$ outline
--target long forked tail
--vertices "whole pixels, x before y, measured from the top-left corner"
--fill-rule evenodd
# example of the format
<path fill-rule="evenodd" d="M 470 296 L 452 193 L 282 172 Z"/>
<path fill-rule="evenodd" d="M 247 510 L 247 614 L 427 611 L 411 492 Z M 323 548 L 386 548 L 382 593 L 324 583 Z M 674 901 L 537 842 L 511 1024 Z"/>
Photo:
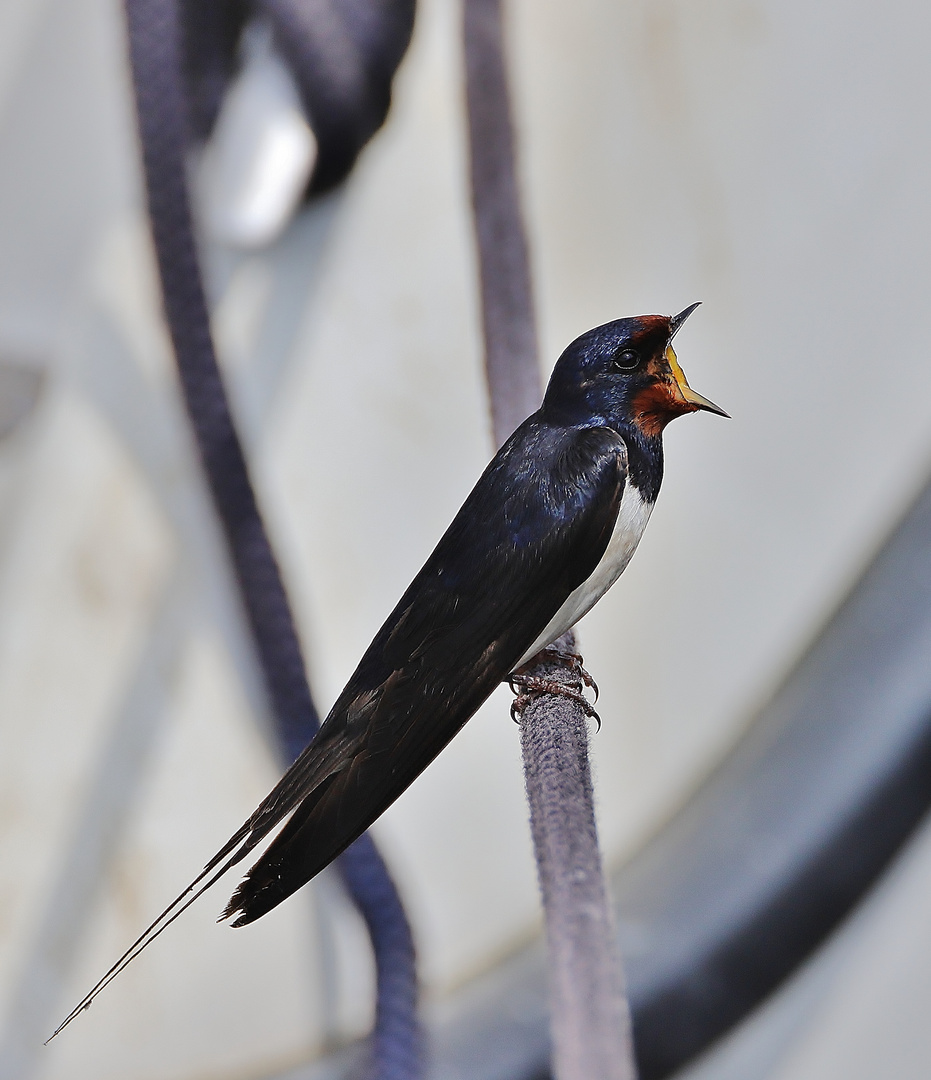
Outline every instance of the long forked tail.
<path fill-rule="evenodd" d="M 50 1042 L 80 1014 L 90 1006 L 101 991 L 197 899 L 260 844 L 282 821 L 287 821 L 306 796 L 318 787 L 332 769 L 342 747 L 338 739 L 335 746 L 320 738 L 325 729 L 325 725 L 249 818 L 214 856 L 191 883 L 134 942 L 65 1018 L 45 1042 Z"/>
<path fill-rule="evenodd" d="M 46 1040 L 46 1046 L 82 1012 L 88 1009 L 100 992 L 115 978 L 151 943 L 195 901 L 230 869 L 244 858 L 261 840 L 268 831 L 256 830 L 253 826 L 254 816 L 243 825 L 208 863 L 197 877 L 145 930 L 71 1011 Z M 200 883 L 215 870 L 205 883 Z"/>
<path fill-rule="evenodd" d="M 49 1037 L 47 1045 L 82 1012 L 89 1008 L 99 993 L 198 898 L 261 843 L 281 822 L 288 819 L 308 793 L 315 789 L 330 769 L 332 755 L 328 753 L 318 735 L 287 771 L 250 817 L 212 858 L 190 884 L 134 942 L 65 1018 Z"/>

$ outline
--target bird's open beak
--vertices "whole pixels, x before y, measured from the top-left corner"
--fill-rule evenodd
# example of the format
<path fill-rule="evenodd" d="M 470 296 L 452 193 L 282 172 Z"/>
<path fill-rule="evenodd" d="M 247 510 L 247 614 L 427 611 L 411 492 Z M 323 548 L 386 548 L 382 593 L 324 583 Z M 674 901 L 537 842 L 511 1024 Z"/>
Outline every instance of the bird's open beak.
<path fill-rule="evenodd" d="M 684 401 L 694 409 L 708 411 L 727 418 L 731 418 L 724 410 L 708 399 L 691 389 L 681 368 L 671 344 L 669 344 L 665 354 L 676 383 Z M 676 319 L 684 320 L 697 304 L 689 308 Z"/>
<path fill-rule="evenodd" d="M 677 315 L 673 316 L 670 320 L 670 342 L 675 335 L 687 319 L 697 308 L 701 302 L 695 302 Z"/>

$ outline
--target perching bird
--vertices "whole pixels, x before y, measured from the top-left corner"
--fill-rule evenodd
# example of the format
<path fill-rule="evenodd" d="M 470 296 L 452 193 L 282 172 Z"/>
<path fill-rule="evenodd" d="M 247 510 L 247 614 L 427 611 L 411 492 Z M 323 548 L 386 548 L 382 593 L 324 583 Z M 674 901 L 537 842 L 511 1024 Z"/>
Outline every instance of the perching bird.
<path fill-rule="evenodd" d="M 223 914 L 239 927 L 264 915 L 321 871 L 378 818 L 442 750 L 502 681 L 581 618 L 619 577 L 636 549 L 658 494 L 663 474 L 662 429 L 674 417 L 699 410 L 728 414 L 689 387 L 672 348 L 672 339 L 697 304 L 672 317 L 649 315 L 615 321 L 588 331 L 569 345 L 556 364 L 541 407 L 518 428 L 494 457 L 435 549 L 376 636 L 319 731 L 269 795 L 190 886 L 145 933 L 63 1023 L 62 1028 L 136 955 L 214 881 L 247 855 L 287 817 L 286 824 L 239 885 Z"/>

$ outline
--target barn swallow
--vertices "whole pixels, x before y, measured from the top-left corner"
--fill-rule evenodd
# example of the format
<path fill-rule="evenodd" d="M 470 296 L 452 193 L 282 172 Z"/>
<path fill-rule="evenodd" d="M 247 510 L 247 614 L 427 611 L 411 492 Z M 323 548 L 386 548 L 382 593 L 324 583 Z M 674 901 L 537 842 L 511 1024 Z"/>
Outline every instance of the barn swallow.
<path fill-rule="evenodd" d="M 62 1024 L 62 1028 L 134 957 L 209 886 L 245 857 L 284 820 L 284 826 L 235 891 L 222 916 L 240 927 L 267 913 L 321 871 L 378 818 L 443 749 L 502 681 L 576 623 L 620 576 L 635 551 L 658 495 L 663 473 L 662 429 L 675 417 L 700 410 L 728 415 L 688 386 L 671 342 L 697 303 L 675 316 L 648 315 L 618 320 L 590 330 L 570 344 L 556 363 L 541 407 L 516 430 L 492 460 L 446 532 L 373 641 L 315 737 L 257 809 L 184 892 L 136 942 Z"/>

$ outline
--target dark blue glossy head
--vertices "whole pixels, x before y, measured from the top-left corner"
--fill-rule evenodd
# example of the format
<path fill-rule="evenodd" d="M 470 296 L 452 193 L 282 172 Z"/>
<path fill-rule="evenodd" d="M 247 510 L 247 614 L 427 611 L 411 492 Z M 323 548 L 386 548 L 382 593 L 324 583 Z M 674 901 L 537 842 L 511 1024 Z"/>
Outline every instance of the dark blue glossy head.
<path fill-rule="evenodd" d="M 647 315 L 617 320 L 592 329 L 572 342 L 557 361 L 544 398 L 543 411 L 547 417 L 563 422 L 584 424 L 599 423 L 622 429 L 632 424 L 647 438 L 658 437 L 668 422 L 677 416 L 702 409 L 727 416 L 718 406 L 690 389 L 670 343 L 675 334 L 698 304 L 694 304 L 676 316 Z"/>

